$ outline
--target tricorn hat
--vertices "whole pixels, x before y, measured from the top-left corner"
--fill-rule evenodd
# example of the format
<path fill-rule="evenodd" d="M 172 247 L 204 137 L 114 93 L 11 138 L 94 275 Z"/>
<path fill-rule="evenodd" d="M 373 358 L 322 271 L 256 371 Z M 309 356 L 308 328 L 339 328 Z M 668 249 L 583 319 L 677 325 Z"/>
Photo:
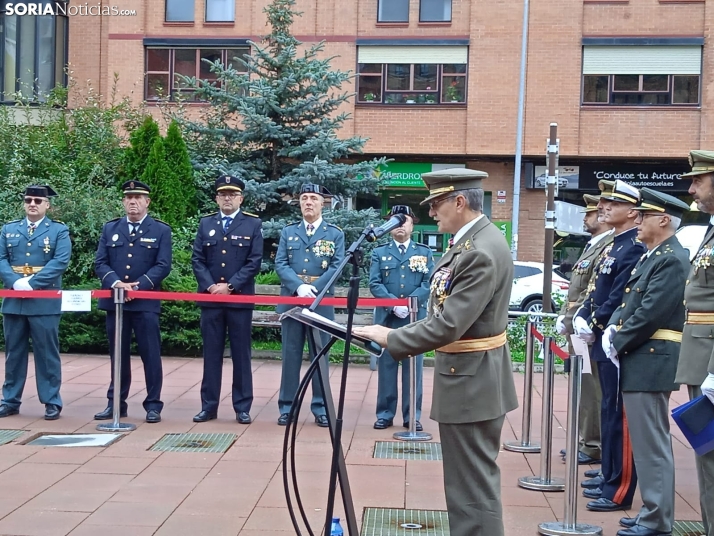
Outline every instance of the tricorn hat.
<path fill-rule="evenodd" d="M 321 185 L 312 183 L 304 183 L 301 188 L 300 195 L 307 193 L 312 193 L 320 195 L 324 197 L 332 195 L 327 188 Z"/>
<path fill-rule="evenodd" d="M 389 213 L 383 218 L 386 220 L 397 214 L 403 214 L 408 216 L 412 218 L 413 223 L 418 223 L 419 219 L 418 218 L 410 207 L 406 205 L 393 205 Z"/>
<path fill-rule="evenodd" d="M 46 185 L 33 185 L 26 187 L 23 196 L 32 196 L 48 198 L 57 196 L 58 195 L 50 186 Z"/>

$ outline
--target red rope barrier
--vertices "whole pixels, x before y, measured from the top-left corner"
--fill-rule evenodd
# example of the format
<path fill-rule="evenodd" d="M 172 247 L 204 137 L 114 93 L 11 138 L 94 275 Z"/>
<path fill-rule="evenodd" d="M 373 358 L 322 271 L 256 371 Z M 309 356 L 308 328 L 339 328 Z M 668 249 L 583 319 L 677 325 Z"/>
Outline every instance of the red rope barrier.
<path fill-rule="evenodd" d="M 559 357 L 564 360 L 569 358 L 569 354 L 555 343 L 555 341 L 551 341 L 551 350 Z"/>
<path fill-rule="evenodd" d="M 536 329 L 535 325 L 531 325 L 531 332 L 535 338 L 539 340 L 542 343 L 544 340 L 544 335 L 542 334 Z"/>

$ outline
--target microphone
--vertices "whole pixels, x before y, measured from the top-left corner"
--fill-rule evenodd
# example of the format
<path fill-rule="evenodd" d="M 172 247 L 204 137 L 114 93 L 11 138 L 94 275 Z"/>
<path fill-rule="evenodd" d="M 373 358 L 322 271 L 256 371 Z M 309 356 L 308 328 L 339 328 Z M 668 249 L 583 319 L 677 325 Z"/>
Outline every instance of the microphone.
<path fill-rule="evenodd" d="M 406 221 L 406 214 L 395 214 L 386 222 L 382 225 L 376 228 L 371 228 L 368 232 L 366 239 L 369 242 L 373 242 L 395 229 L 402 226 Z"/>

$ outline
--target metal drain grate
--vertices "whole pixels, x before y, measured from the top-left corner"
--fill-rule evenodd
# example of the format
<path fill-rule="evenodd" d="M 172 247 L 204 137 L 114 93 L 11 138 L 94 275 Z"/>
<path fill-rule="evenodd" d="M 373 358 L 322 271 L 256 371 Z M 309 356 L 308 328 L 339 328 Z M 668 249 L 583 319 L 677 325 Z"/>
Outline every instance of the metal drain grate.
<path fill-rule="evenodd" d="M 450 535 L 447 511 L 412 510 L 373 508 L 366 508 L 363 518 L 361 536 L 446 536 Z"/>
<path fill-rule="evenodd" d="M 9 443 L 14 440 L 21 436 L 21 435 L 25 433 L 25 430 L 4 430 L 0 429 L 0 445 L 3 445 Z"/>
<path fill-rule="evenodd" d="M 441 461 L 442 457 L 441 444 L 436 442 L 411 442 L 395 441 L 391 442 L 383 441 L 376 441 L 373 458 L 399 459 L 408 460 L 420 460 Z"/>
<path fill-rule="evenodd" d="M 155 451 L 180 452 L 190 452 L 207 453 L 209 452 L 222 453 L 227 451 L 236 439 L 236 435 L 229 433 L 215 433 L 211 434 L 191 433 L 183 433 L 179 434 L 166 434 L 148 450 Z"/>
<path fill-rule="evenodd" d="M 705 531 L 702 523 L 697 521 L 675 521 L 673 527 L 672 536 L 705 536 Z"/>

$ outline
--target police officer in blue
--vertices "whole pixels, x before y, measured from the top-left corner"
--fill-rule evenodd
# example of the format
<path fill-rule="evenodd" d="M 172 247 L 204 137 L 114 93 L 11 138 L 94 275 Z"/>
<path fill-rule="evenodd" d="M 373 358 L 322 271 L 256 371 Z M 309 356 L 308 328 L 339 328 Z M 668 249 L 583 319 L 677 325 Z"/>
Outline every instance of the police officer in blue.
<path fill-rule="evenodd" d="M 108 222 L 104 225 L 95 259 L 95 272 L 100 279 L 102 289 L 122 288 L 128 291 L 160 291 L 163 280 L 170 274 L 172 262 L 172 239 L 171 228 L 166 224 L 148 215 L 150 187 L 139 181 L 127 181 L 122 185 L 125 216 Z M 160 399 L 163 379 L 161 355 L 161 340 L 159 323 L 160 300 L 133 299 L 128 292 L 123 309 L 121 371 L 120 416 L 127 417 L 127 400 L 131 383 L 130 347 L 132 331 L 135 336 L 139 353 L 143 363 L 147 395 L 143 403 L 148 423 L 160 423 L 163 403 Z M 112 364 L 114 359 L 115 321 L 115 307 L 112 298 L 99 299 L 99 308 L 107 311 L 106 326 Z M 109 402 L 107 408 L 93 417 L 98 420 L 107 420 L 113 417 L 112 405 L 114 386 L 113 376 L 106 396 Z"/>
<path fill-rule="evenodd" d="M 406 220 L 404 224 L 391 232 L 392 241 L 374 249 L 371 258 L 369 285 L 374 298 L 396 299 L 417 296 L 419 305 L 418 320 L 426 318 L 426 306 L 430 292 L 430 278 L 434 265 L 431 248 L 410 240 L 414 225 L 418 220 L 410 207 L 403 205 L 395 205 L 384 219 L 388 219 L 397 214 L 406 214 Z M 398 394 L 397 390 L 399 362 L 394 360 L 386 349 L 378 360 L 378 386 L 375 429 L 385 429 L 392 426 L 397 406 Z M 390 307 L 376 307 L 375 312 L 374 323 L 391 328 L 398 328 L 410 323 L 408 306 L 399 306 Z M 410 420 L 410 368 L 408 364 L 402 366 L 402 406 L 403 426 L 408 429 Z M 422 397 L 422 383 L 423 355 L 417 355 L 416 360 L 416 391 L 415 428 L 418 432 L 423 430 L 420 420 Z"/>
<path fill-rule="evenodd" d="M 29 340 L 32 339 L 37 389 L 40 402 L 45 405 L 45 420 L 57 420 L 63 407 L 60 395 L 61 375 L 61 364 L 59 352 L 59 328 L 61 313 L 61 299 L 38 299 L 4 298 L 2 305 L 2 311 L 6 353 L 5 375 L 0 406 L 0 418 L 18 414 L 27 375 L 28 365 Z M 60 290 L 62 286 L 62 276 L 68 266 L 71 255 L 71 245 L 68 227 L 63 224 L 52 220 L 46 215 L 50 205 L 50 198 L 58 195 L 50 186 L 29 186 L 24 193 L 25 218 L 7 223 L 0 232 L 0 277 L 5 288 L 21 291 L 48 290 Z"/>
<path fill-rule="evenodd" d="M 255 277 L 260 271 L 263 250 L 262 223 L 257 216 L 241 210 L 243 199 L 244 182 L 234 176 L 222 175 L 215 181 L 216 199 L 220 211 L 201 219 L 193 247 L 192 262 L 193 270 L 198 283 L 198 292 L 216 295 L 255 295 Z M 232 400 L 237 422 L 248 425 L 251 421 L 250 411 L 253 399 L 251 360 L 251 333 L 253 304 L 239 303 L 198 302 L 201 309 L 200 325 L 204 347 L 203 351 L 204 361 L 201 394 L 202 410 L 193 418 L 193 422 L 205 422 L 216 418 L 219 405 L 226 331 L 229 339 L 233 364 Z"/>
<path fill-rule="evenodd" d="M 620 388 L 618 367 L 609 358 L 602 349 L 603 333 L 615 311 L 623 307 L 623 298 L 627 282 L 638 261 L 647 251 L 645 245 L 637 239 L 637 229 L 635 221 L 640 214 L 635 208 L 640 199 L 639 190 L 618 179 L 611 185 L 601 185 L 602 191 L 598 207 L 602 209 L 603 222 L 612 225 L 614 232 L 613 242 L 604 249 L 597 261 L 584 303 L 576 313 L 573 322 L 574 333 L 588 342 L 593 342 L 593 358 L 597 363 L 602 393 L 601 417 L 602 465 L 603 482 L 601 488 L 587 489 L 582 493 L 593 500 L 586 504 L 589 511 L 613 511 L 631 508 L 637 481 L 629 435 Z"/>
<path fill-rule="evenodd" d="M 301 187 L 299 201 L 303 220 L 286 226 L 281 232 L 275 262 L 275 269 L 281 281 L 281 296 L 296 296 L 313 298 L 323 289 L 336 271 L 344 256 L 344 235 L 341 229 L 324 221 L 322 217 L 323 204 L 329 193 L 322 185 L 307 183 Z M 282 321 L 282 372 L 278 403 L 280 415 L 277 423 L 282 426 L 287 425 L 293 401 L 299 384 L 303 350 L 306 338 L 311 346 L 311 338 L 307 336 L 307 327 L 296 320 L 288 318 Z M 323 393 L 318 378 L 314 377 L 312 383 L 313 394 L 311 408 L 316 424 L 321 427 L 328 427 Z M 313 358 L 330 338 L 324 334 L 315 332 L 316 348 L 310 348 L 310 354 Z M 334 306 L 319 306 L 315 312 L 330 319 L 334 319 Z M 294 306 L 281 305 L 276 308 L 279 313 L 285 312 Z M 333 294 L 334 288 L 327 290 L 328 297 Z M 325 355 L 324 366 L 328 366 L 328 359 Z"/>

